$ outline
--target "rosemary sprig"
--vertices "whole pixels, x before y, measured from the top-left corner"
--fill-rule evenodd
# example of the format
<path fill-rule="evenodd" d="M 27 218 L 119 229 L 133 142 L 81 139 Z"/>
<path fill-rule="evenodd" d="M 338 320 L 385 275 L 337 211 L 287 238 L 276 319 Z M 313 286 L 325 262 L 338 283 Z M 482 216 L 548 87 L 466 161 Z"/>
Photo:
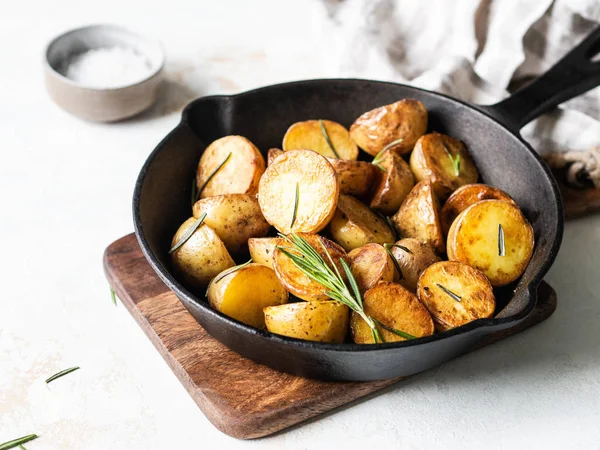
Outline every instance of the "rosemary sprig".
<path fill-rule="evenodd" d="M 459 177 L 460 173 L 460 164 L 461 158 L 459 153 L 454 157 L 448 149 L 444 143 L 442 143 L 442 145 L 449 158 L 451 162 L 455 172 L 455 176 Z"/>
<path fill-rule="evenodd" d="M 293 227 L 296 220 L 298 207 L 299 199 L 299 184 L 297 181 L 296 185 L 295 196 L 295 200 L 293 212 L 292 221 L 291 220 L 290 228 L 292 228 Z"/>
<path fill-rule="evenodd" d="M 379 326 L 387 331 L 402 337 L 407 340 L 416 339 L 416 337 L 408 333 L 395 329 L 384 324 L 378 320 L 373 317 L 372 316 L 373 321 Z"/>
<path fill-rule="evenodd" d="M 20 450 L 26 450 L 26 449 L 23 445 L 19 444 L 18 446 Z"/>
<path fill-rule="evenodd" d="M 459 296 L 439 283 L 435 283 L 439 288 L 456 301 L 459 302 L 463 301 L 462 300 L 462 297 Z"/>
<path fill-rule="evenodd" d="M 336 158 L 340 159 L 340 157 L 335 148 L 329 136 L 322 119 L 319 119 L 319 123 L 321 131 L 322 134 L 328 145 L 334 154 Z"/>
<path fill-rule="evenodd" d="M 401 281 L 404 277 L 402 271 L 398 262 L 392 253 L 390 249 L 390 245 L 386 243 L 386 244 L 383 245 L 387 253 L 391 259 L 395 268 L 396 272 L 398 273 L 399 279 Z"/>
<path fill-rule="evenodd" d="M 206 186 L 219 171 L 228 161 L 231 158 L 232 154 L 231 151 L 226 158 L 224 160 L 208 177 L 203 184 L 198 190 L 196 194 L 196 201 L 198 200 L 202 192 Z"/>
<path fill-rule="evenodd" d="M 11 449 L 38 438 L 39 437 L 35 434 L 32 434 L 25 436 L 0 444 L 0 450 L 6 450 Z"/>
<path fill-rule="evenodd" d="M 505 237 L 503 228 L 501 224 L 498 224 L 498 252 L 499 256 L 504 257 L 506 254 L 505 241 Z"/>
<path fill-rule="evenodd" d="M 197 229 L 201 226 L 205 219 L 207 214 L 203 213 L 201 217 L 196 220 L 193 224 L 185 233 L 177 243 L 169 250 L 169 255 L 173 253 L 181 247 L 193 234 Z"/>
<path fill-rule="evenodd" d="M 248 265 L 252 262 L 252 258 L 246 262 L 233 267 L 224 271 L 214 279 L 212 283 L 216 284 L 220 281 L 225 277 L 239 270 Z"/>
<path fill-rule="evenodd" d="M 110 287 L 111 298 L 114 305 L 116 306 L 117 304 L 116 295 L 114 290 Z"/>
<path fill-rule="evenodd" d="M 80 367 L 76 366 L 77 367 L 72 367 L 59 372 L 53 375 L 44 381 L 48 384 L 53 381 L 63 376 L 80 369 Z"/>
<path fill-rule="evenodd" d="M 372 162 L 377 167 L 384 172 L 387 173 L 387 171 L 381 164 L 381 160 L 383 159 L 383 155 L 391 148 L 400 143 L 403 141 L 403 137 L 399 139 L 395 140 L 385 146 L 375 157 Z"/>
<path fill-rule="evenodd" d="M 400 249 L 410 254 L 414 254 L 413 253 L 411 250 L 404 246 L 397 244 L 384 244 L 386 245 L 390 248 L 394 248 L 395 247 Z"/>

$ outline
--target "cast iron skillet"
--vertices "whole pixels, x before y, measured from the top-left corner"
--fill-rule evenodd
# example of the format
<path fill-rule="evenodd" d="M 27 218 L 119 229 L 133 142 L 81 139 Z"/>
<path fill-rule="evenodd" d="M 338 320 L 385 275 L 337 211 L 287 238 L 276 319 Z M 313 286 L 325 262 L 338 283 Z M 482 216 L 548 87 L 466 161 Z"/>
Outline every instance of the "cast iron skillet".
<path fill-rule="evenodd" d="M 302 81 L 265 87 L 237 95 L 205 97 L 194 101 L 184 110 L 181 122 L 152 152 L 142 169 L 135 187 L 133 206 L 135 230 L 142 249 L 151 266 L 193 316 L 212 336 L 243 356 L 276 369 L 303 376 L 323 379 L 365 381 L 409 375 L 434 367 L 468 351 L 492 333 L 518 326 L 532 311 L 536 302 L 536 288 L 556 257 L 563 233 L 563 210 L 559 192 L 551 173 L 536 153 L 520 136 L 519 129 L 526 123 L 555 106 L 600 84 L 600 62 L 592 62 L 591 57 L 600 50 L 599 28 L 548 72 L 504 101 L 492 106 L 471 105 L 440 94 L 394 83 L 349 79 Z M 288 338 L 252 328 L 211 309 L 202 295 L 195 295 L 175 279 L 170 270 L 167 254 L 172 236 L 179 225 L 191 215 L 190 201 L 191 185 L 199 158 L 208 144 L 225 135 L 237 134 L 247 137 L 265 153 L 268 148 L 280 146 L 285 131 L 294 122 L 314 118 L 332 119 L 348 127 L 362 112 L 404 98 L 414 98 L 423 102 L 429 113 L 430 129 L 446 133 L 465 142 L 485 182 L 508 192 L 522 208 L 534 227 L 536 246 L 530 263 L 518 284 L 497 292 L 499 313 L 493 319 L 482 319 L 453 330 L 413 341 L 369 345 L 316 343 Z"/>

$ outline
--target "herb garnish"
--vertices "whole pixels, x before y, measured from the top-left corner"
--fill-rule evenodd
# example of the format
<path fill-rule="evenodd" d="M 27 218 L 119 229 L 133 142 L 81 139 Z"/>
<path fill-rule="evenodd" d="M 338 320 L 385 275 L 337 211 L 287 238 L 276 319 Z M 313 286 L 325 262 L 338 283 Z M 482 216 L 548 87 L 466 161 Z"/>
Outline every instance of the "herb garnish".
<path fill-rule="evenodd" d="M 169 255 L 173 253 L 181 247 L 193 234 L 202 224 L 207 214 L 203 213 L 201 217 L 196 220 L 191 227 L 188 228 L 188 229 L 178 242 L 176 243 L 174 247 L 169 250 Z"/>
<path fill-rule="evenodd" d="M 290 230 L 292 228 L 296 220 L 297 213 L 299 200 L 299 184 L 297 181 L 296 185 L 295 196 L 295 200 L 292 219 L 290 226 Z"/>
<path fill-rule="evenodd" d="M 336 158 L 340 159 L 340 157 L 335 148 L 329 136 L 322 119 L 319 119 L 319 123 L 321 131 L 322 134 L 328 145 L 334 154 Z"/>
<path fill-rule="evenodd" d="M 498 254 L 503 257 L 506 255 L 505 240 L 504 232 L 503 228 L 501 224 L 499 224 L 498 227 Z"/>
<path fill-rule="evenodd" d="M 439 288 L 456 301 L 459 302 L 463 301 L 462 300 L 462 297 L 459 296 L 439 283 L 435 283 Z"/>
<path fill-rule="evenodd" d="M 416 337 L 408 333 L 395 329 L 384 324 L 373 317 L 372 316 L 373 321 L 379 326 L 387 331 L 402 337 L 407 340 L 416 339 Z"/>
<path fill-rule="evenodd" d="M 391 259 L 395 268 L 396 272 L 398 273 L 399 279 L 401 281 L 404 277 L 402 271 L 398 262 L 392 253 L 390 249 L 390 244 L 384 244 L 383 246 L 387 253 Z"/>
<path fill-rule="evenodd" d="M 72 367 L 59 372 L 53 375 L 52 376 L 45 380 L 46 384 L 47 384 L 61 377 L 77 370 L 81 368 L 77 366 L 78 367 Z"/>
<path fill-rule="evenodd" d="M 215 278 L 212 282 L 212 284 L 215 284 L 222 280 L 225 277 L 239 270 L 248 265 L 252 262 L 252 258 L 246 262 L 239 265 L 233 267 L 223 272 Z"/>
<path fill-rule="evenodd" d="M 109 285 L 110 289 L 111 297 L 112 301 L 115 306 L 117 305 L 116 295 L 114 290 Z"/>
<path fill-rule="evenodd" d="M 455 172 L 455 176 L 459 177 L 460 173 L 460 164 L 461 158 L 459 153 L 454 157 L 448 149 L 444 143 L 442 143 L 442 146 L 446 152 L 451 162 Z"/>
<path fill-rule="evenodd" d="M 231 151 L 226 158 L 224 160 L 208 177 L 203 184 L 198 190 L 196 194 L 196 201 L 198 200 L 202 192 L 206 186 L 219 171 L 227 162 L 230 158 L 232 155 Z"/>
<path fill-rule="evenodd" d="M 0 450 L 6 450 L 17 447 L 17 446 L 21 446 L 21 444 L 31 441 L 38 438 L 39 437 L 35 434 L 32 434 L 25 436 L 0 444 Z"/>
<path fill-rule="evenodd" d="M 395 247 L 400 249 L 410 254 L 414 254 L 413 253 L 411 250 L 404 246 L 397 244 L 384 244 L 386 245 L 390 248 L 391 248 Z"/>

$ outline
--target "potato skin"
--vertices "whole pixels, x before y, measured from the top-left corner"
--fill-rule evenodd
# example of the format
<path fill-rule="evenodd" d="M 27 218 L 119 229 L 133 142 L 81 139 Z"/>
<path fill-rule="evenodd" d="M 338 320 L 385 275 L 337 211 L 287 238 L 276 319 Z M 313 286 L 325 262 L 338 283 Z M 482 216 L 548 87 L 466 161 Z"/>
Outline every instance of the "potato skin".
<path fill-rule="evenodd" d="M 405 238 L 396 242 L 397 245 L 407 248 L 410 252 L 397 247 L 392 247 L 391 251 L 401 269 L 403 277 L 397 282 L 401 285 L 413 293 L 416 292 L 418 280 L 424 270 L 434 263 L 440 261 L 440 259 L 435 252 L 429 245 L 412 238 Z"/>
<path fill-rule="evenodd" d="M 206 185 L 200 194 L 200 198 L 219 195 L 239 193 L 252 195 L 257 193 L 260 179 L 265 170 L 265 160 L 257 147 L 244 137 L 232 135 L 221 138 L 213 142 L 206 148 L 199 161 L 197 172 L 197 185 L 200 189 L 213 172 L 225 161 L 231 152 L 229 159 Z"/>
<path fill-rule="evenodd" d="M 282 149 L 272 148 L 268 150 L 267 155 L 267 166 L 271 165 L 275 159 L 279 156 L 284 153 Z"/>
<path fill-rule="evenodd" d="M 208 285 L 212 278 L 227 268 L 233 267 L 235 263 L 228 252 L 224 244 L 214 230 L 207 225 L 203 223 L 181 247 L 170 255 L 172 266 L 176 275 L 181 279 L 184 284 L 194 290 L 203 289 Z M 192 217 L 184 222 L 179 228 L 172 239 L 171 248 L 176 245 L 188 229 L 195 223 L 196 219 Z"/>
<path fill-rule="evenodd" d="M 250 238 L 248 241 L 249 252 L 253 262 L 269 267 L 273 269 L 273 259 L 276 246 L 281 244 L 282 239 L 275 237 L 264 237 L 260 238 Z"/>
<path fill-rule="evenodd" d="M 406 99 L 374 109 L 363 114 L 353 123 L 350 129 L 350 136 L 358 146 L 371 155 L 375 156 L 386 146 L 394 141 L 403 138 L 402 142 L 392 147 L 393 150 L 402 155 L 409 153 L 418 139 L 426 132 L 428 117 L 427 112 L 423 104 L 419 101 L 411 99 Z"/>
<path fill-rule="evenodd" d="M 232 272 L 219 279 L 213 280 L 209 286 L 207 293 L 209 304 L 218 311 L 241 322 L 254 327 L 265 329 L 265 319 L 263 311 L 265 307 L 284 304 L 288 302 L 288 293 L 279 281 L 273 270 L 260 264 L 252 263 Z"/>
<path fill-rule="evenodd" d="M 377 173 L 378 169 L 371 163 L 363 161 L 354 161 L 332 158 L 326 158 L 330 163 L 336 172 L 340 188 L 340 193 L 355 196 L 360 198 L 368 195 L 371 191 L 373 184 L 377 178 Z"/>
<path fill-rule="evenodd" d="M 425 180 L 418 183 L 411 191 L 402 204 L 399 210 L 392 218 L 392 222 L 400 236 L 414 238 L 429 245 L 440 254 L 445 253 L 445 245 L 440 223 L 439 218 L 439 203 L 430 180 Z"/>
<path fill-rule="evenodd" d="M 336 211 L 329 225 L 329 230 L 333 240 L 339 244 L 347 251 L 349 251 L 369 243 L 373 242 L 381 244 L 394 242 L 395 238 L 393 232 L 386 222 L 361 202 L 352 196 L 340 195 Z"/>
<path fill-rule="evenodd" d="M 370 243 L 353 250 L 347 255 L 350 260 L 350 269 L 356 280 L 359 290 L 362 294 L 376 285 L 381 282 L 392 282 L 398 277 L 393 262 L 385 249 L 382 245 L 375 243 Z"/>
<path fill-rule="evenodd" d="M 505 192 L 497 188 L 483 184 L 469 184 L 460 187 L 449 196 L 441 210 L 440 219 L 443 232 L 446 236 L 453 222 L 459 214 L 471 205 L 480 201 L 489 199 L 502 200 L 515 204 L 514 200 Z"/>
<path fill-rule="evenodd" d="M 477 182 L 479 175 L 476 167 L 463 143 L 459 140 L 446 135 L 434 132 L 423 136 L 417 141 L 410 158 L 410 166 L 417 181 L 428 179 L 432 182 L 437 195 L 441 198 L 445 198 L 453 191 L 463 185 Z M 457 176 L 451 160 L 444 146 L 453 157 L 460 155 L 459 175 Z"/>
<path fill-rule="evenodd" d="M 414 186 L 415 183 L 412 171 L 409 166 L 400 155 L 393 151 L 388 150 L 383 154 L 380 164 L 387 171 L 384 172 L 377 168 L 378 174 L 378 180 L 369 206 L 385 215 L 391 215 L 398 211 L 402 203 Z"/>
<path fill-rule="evenodd" d="M 428 336 L 434 334 L 434 324 L 430 314 L 415 295 L 396 283 L 380 283 L 365 293 L 363 303 L 366 315 L 374 318 L 388 327 L 407 333 L 415 337 Z M 360 344 L 374 344 L 370 327 L 366 323 L 357 313 L 353 312 L 351 316 L 350 326 L 354 342 Z M 378 328 L 386 342 L 404 341 L 404 338 L 379 327 Z"/>
<path fill-rule="evenodd" d="M 478 270 L 463 263 L 451 261 L 442 261 L 429 266 L 423 273 L 419 280 L 417 292 L 419 299 L 429 311 L 433 317 L 436 329 L 443 331 L 463 325 L 477 319 L 492 317 L 495 309 L 495 300 L 492 286 L 486 276 Z M 438 284 L 444 287 L 462 299 L 457 301 L 440 288 Z"/>
<path fill-rule="evenodd" d="M 295 123 L 289 127 L 283 139 L 282 147 L 284 151 L 303 149 L 312 150 L 326 157 L 334 158 L 336 157 L 326 140 L 322 132 L 320 124 L 318 120 L 309 120 Z M 349 160 L 356 160 L 358 157 L 358 148 L 350 136 L 347 129 L 340 124 L 329 120 L 322 120 L 323 124 L 332 143 L 340 159 Z"/>
<path fill-rule="evenodd" d="M 314 302 L 300 302 L 277 306 L 265 307 L 264 313 L 267 329 L 273 333 L 294 338 L 319 342 L 340 343 L 344 341 L 348 329 L 349 315 L 348 307 L 336 301 L 316 301 Z"/>
<path fill-rule="evenodd" d="M 265 220 L 283 234 L 295 232 L 317 233 L 326 226 L 335 212 L 339 195 L 339 185 L 335 171 L 326 158 L 310 150 L 290 150 L 281 155 L 268 167 L 260 181 L 258 199 Z M 292 223 L 296 194 L 296 185 L 298 185 L 299 197 L 296 220 Z"/>
<path fill-rule="evenodd" d="M 203 198 L 193 205 L 193 216 L 198 218 L 204 213 L 208 214 L 203 222 L 214 229 L 231 254 L 236 254 L 245 249 L 249 238 L 265 236 L 269 232 L 270 226 L 263 217 L 258 201 L 256 197 L 244 194 L 230 194 Z"/>
<path fill-rule="evenodd" d="M 516 205 L 502 200 L 484 200 L 470 206 L 461 213 L 452 224 L 448 236 L 447 250 L 449 259 L 465 263 L 483 272 L 488 278 L 494 287 L 504 286 L 514 281 L 522 275 L 526 268 L 532 255 L 534 247 L 534 233 L 530 224 Z M 499 228 L 498 224 L 502 225 L 504 231 L 506 256 L 499 256 L 498 242 Z"/>

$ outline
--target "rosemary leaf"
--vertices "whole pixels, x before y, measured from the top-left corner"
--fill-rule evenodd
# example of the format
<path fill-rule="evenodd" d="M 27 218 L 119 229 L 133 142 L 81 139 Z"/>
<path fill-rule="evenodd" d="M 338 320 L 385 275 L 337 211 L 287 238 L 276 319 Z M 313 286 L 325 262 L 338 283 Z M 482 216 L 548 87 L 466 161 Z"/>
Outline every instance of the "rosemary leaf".
<path fill-rule="evenodd" d="M 373 163 L 375 166 L 385 173 L 387 173 L 387 171 L 381 164 L 377 163 Z"/>
<path fill-rule="evenodd" d="M 390 217 L 386 215 L 383 215 L 384 218 L 386 222 L 391 229 L 394 236 L 395 240 L 399 240 L 400 238 L 400 237 L 395 227 L 392 222 Z"/>
<path fill-rule="evenodd" d="M 53 375 L 44 381 L 48 384 L 53 381 L 63 376 L 80 369 L 80 367 L 76 366 L 77 367 L 72 367 L 59 372 Z"/>
<path fill-rule="evenodd" d="M 442 285 L 438 283 L 435 283 L 439 288 L 456 301 L 459 302 L 461 302 L 462 298 Z"/>
<path fill-rule="evenodd" d="M 395 247 L 400 249 L 410 254 L 414 253 L 411 250 L 404 246 L 397 244 L 384 244 L 387 246 L 390 248 L 391 248 Z"/>
<path fill-rule="evenodd" d="M 116 295 L 111 286 L 110 288 L 111 298 L 114 305 L 116 306 L 117 304 Z"/>
<path fill-rule="evenodd" d="M 395 329 L 384 324 L 373 317 L 370 318 L 378 325 L 382 328 L 389 332 L 390 332 L 404 338 L 404 339 L 409 340 L 416 339 L 416 337 L 408 333 Z"/>
<path fill-rule="evenodd" d="M 224 271 L 214 279 L 213 284 L 216 284 L 220 281 L 225 277 L 239 270 L 248 265 L 252 262 L 252 258 L 246 262 L 239 265 L 233 267 Z"/>
<path fill-rule="evenodd" d="M 23 445 L 19 444 L 19 449 L 23 450 L 27 450 L 26 449 Z"/>
<path fill-rule="evenodd" d="M 296 220 L 298 207 L 299 199 L 299 184 L 297 181 L 296 185 L 295 196 L 295 200 L 293 212 L 292 221 L 291 220 L 290 228 L 292 228 L 293 227 Z"/>
<path fill-rule="evenodd" d="M 501 224 L 498 224 L 498 252 L 499 256 L 504 257 L 506 254 L 505 241 L 505 237 L 503 228 Z"/>
<path fill-rule="evenodd" d="M 319 119 L 319 123 L 322 134 L 328 145 L 334 154 L 336 158 L 340 159 L 340 157 L 335 148 L 329 136 L 322 119 Z"/>
<path fill-rule="evenodd" d="M 451 162 L 455 172 L 455 176 L 459 177 L 460 173 L 460 163 L 461 157 L 460 159 L 460 154 L 457 154 L 456 157 L 453 156 L 444 143 L 442 143 L 442 145 L 449 158 Z"/>
<path fill-rule="evenodd" d="M 0 450 L 6 450 L 11 449 L 38 438 L 39 437 L 35 434 L 32 434 L 25 436 L 0 444 Z"/>
<path fill-rule="evenodd" d="M 197 229 L 201 226 L 205 219 L 207 214 L 203 213 L 201 217 L 196 220 L 193 224 L 185 233 L 181 238 L 169 252 L 169 255 L 173 253 L 181 247 L 193 234 Z"/>
<path fill-rule="evenodd" d="M 398 274 L 399 278 L 401 281 L 404 277 L 402 271 L 398 262 L 392 253 L 388 244 L 384 244 L 384 247 L 386 251 L 391 259 L 394 265 L 395 269 Z"/>
<path fill-rule="evenodd" d="M 196 196 L 196 201 L 198 200 L 202 192 L 206 186 L 219 171 L 228 161 L 232 155 L 231 151 L 226 158 L 224 160 L 208 177 L 203 184 L 198 190 Z"/>

